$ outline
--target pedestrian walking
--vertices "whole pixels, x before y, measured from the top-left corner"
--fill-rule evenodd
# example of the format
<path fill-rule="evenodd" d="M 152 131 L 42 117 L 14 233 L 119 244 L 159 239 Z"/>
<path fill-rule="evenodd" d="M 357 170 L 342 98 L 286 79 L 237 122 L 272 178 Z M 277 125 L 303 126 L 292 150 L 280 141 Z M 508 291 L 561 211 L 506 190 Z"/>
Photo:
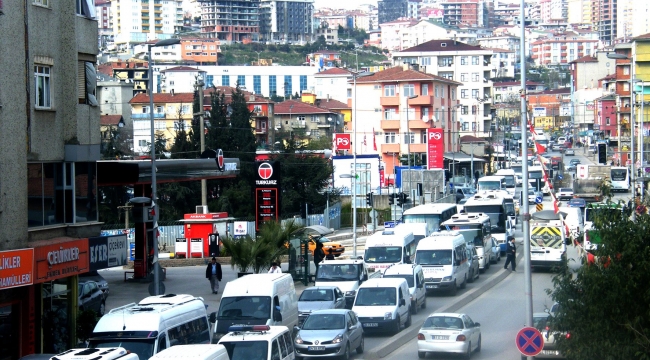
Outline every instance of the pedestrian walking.
<path fill-rule="evenodd" d="M 516 249 L 515 242 L 514 238 L 511 238 L 507 244 L 506 253 L 506 261 L 503 269 L 507 269 L 509 264 L 511 264 L 511 267 L 512 271 L 517 271 L 515 270 L 516 266 Z"/>
<path fill-rule="evenodd" d="M 271 267 L 268 272 L 269 273 L 282 273 L 282 271 L 278 263 L 279 262 L 273 262 L 271 263 Z"/>
<path fill-rule="evenodd" d="M 222 272 L 221 265 L 216 261 L 216 257 L 212 257 L 211 263 L 207 265 L 206 272 L 206 278 L 209 279 L 212 293 L 217 295 L 219 288 L 219 283 L 222 279 Z"/>
<path fill-rule="evenodd" d="M 316 246 L 314 251 L 313 260 L 316 267 L 316 270 L 318 270 L 319 264 L 325 257 L 325 254 L 323 249 L 323 245 L 320 241 L 316 241 Z"/>

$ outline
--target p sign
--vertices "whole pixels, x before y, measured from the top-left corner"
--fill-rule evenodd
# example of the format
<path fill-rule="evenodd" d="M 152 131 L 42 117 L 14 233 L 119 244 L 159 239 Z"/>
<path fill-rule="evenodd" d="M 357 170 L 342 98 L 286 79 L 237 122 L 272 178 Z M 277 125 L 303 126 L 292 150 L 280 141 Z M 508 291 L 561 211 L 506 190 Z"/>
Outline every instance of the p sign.
<path fill-rule="evenodd" d="M 349 134 L 335 134 L 334 145 L 336 150 L 351 150 L 351 135 Z"/>
<path fill-rule="evenodd" d="M 427 131 L 427 151 L 428 169 L 441 169 L 444 167 L 443 162 L 444 147 L 444 143 L 443 130 L 439 128 L 428 128 Z"/>

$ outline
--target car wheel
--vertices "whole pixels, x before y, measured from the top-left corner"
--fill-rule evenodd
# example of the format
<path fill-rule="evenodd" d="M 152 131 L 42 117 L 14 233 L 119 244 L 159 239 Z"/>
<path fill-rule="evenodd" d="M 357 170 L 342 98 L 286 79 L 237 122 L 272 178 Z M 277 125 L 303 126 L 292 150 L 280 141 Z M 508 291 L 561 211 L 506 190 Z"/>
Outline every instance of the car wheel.
<path fill-rule="evenodd" d="M 456 282 L 454 282 L 451 289 L 450 290 L 450 294 L 453 296 L 457 294 L 457 287 Z"/>
<path fill-rule="evenodd" d="M 399 316 L 397 316 L 395 324 L 395 328 L 393 329 L 393 333 L 396 334 L 398 334 L 400 332 L 401 326 L 401 320 Z"/>
<path fill-rule="evenodd" d="M 467 282 L 470 283 L 472 283 L 474 280 L 475 276 L 473 268 L 472 267 L 470 275 Z"/>
<path fill-rule="evenodd" d="M 411 304 L 411 306 L 410 313 L 415 315 L 416 314 L 418 313 L 417 298 L 416 298 L 415 302 Z"/>
<path fill-rule="evenodd" d="M 467 285 L 467 275 L 465 275 L 464 279 L 460 286 L 461 289 L 465 289 Z"/>
<path fill-rule="evenodd" d="M 412 322 L 412 318 L 410 314 L 409 314 L 408 318 L 405 324 L 405 328 L 407 328 L 411 326 Z"/>
<path fill-rule="evenodd" d="M 362 334 L 360 344 L 356 349 L 357 354 L 362 354 L 364 352 L 364 348 L 365 344 L 364 336 Z"/>
<path fill-rule="evenodd" d="M 423 359 L 426 357 L 426 352 L 422 352 L 418 351 L 418 358 Z"/>
<path fill-rule="evenodd" d="M 480 352 L 481 350 L 481 346 L 482 340 L 480 334 L 479 337 L 477 346 L 476 351 L 476 352 Z"/>
<path fill-rule="evenodd" d="M 424 300 L 422 305 L 422 309 L 425 309 L 427 306 L 427 297 L 425 292 Z"/>
<path fill-rule="evenodd" d="M 99 308 L 99 315 L 102 316 L 105 314 L 105 303 L 106 302 L 102 301 Z"/>
<path fill-rule="evenodd" d="M 487 271 L 489 269 L 491 265 L 489 261 L 487 261 L 486 264 L 485 268 L 486 268 Z"/>
<path fill-rule="evenodd" d="M 468 345 L 466 353 L 464 355 L 464 359 L 469 360 L 471 359 L 471 353 L 472 355 L 471 348 L 471 341 Z"/>
<path fill-rule="evenodd" d="M 350 348 L 349 344 L 350 343 L 346 344 L 345 351 L 343 355 L 341 357 L 342 360 L 348 360 L 350 357 Z"/>

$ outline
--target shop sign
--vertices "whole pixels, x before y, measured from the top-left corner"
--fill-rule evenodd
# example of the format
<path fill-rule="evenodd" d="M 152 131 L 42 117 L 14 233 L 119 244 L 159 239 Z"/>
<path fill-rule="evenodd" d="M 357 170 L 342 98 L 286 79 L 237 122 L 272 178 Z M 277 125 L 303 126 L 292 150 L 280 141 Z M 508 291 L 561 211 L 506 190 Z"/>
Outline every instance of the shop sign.
<path fill-rule="evenodd" d="M 4 251 L 0 251 L 0 290 L 5 289 L 29 285 L 33 284 L 34 260 L 34 249 L 31 248 L 27 249 L 23 249 Z"/>
<path fill-rule="evenodd" d="M 127 235 L 118 235 L 105 237 L 107 236 L 93 238 L 89 238 L 89 271 L 91 271 L 113 267 L 127 265 L 128 251 Z"/>
<path fill-rule="evenodd" d="M 84 273 L 89 271 L 89 252 L 88 239 L 82 239 L 38 247 L 35 248 L 35 283 L 39 283 Z"/>

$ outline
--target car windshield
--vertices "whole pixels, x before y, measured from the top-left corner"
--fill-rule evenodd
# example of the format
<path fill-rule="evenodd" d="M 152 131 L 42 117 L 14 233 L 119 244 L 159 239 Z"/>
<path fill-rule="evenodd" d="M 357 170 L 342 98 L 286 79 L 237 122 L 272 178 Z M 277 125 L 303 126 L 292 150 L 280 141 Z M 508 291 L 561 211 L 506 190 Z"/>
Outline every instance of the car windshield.
<path fill-rule="evenodd" d="M 221 300 L 218 315 L 218 319 L 230 319 L 234 320 L 249 319 L 270 319 L 270 308 L 271 301 L 270 297 L 256 296 L 239 296 L 237 297 L 223 297 Z"/>
<path fill-rule="evenodd" d="M 365 252 L 364 261 L 368 263 L 392 263 L 401 262 L 402 258 L 402 248 L 398 246 L 388 246 L 386 247 L 371 247 L 366 249 Z"/>
<path fill-rule="evenodd" d="M 326 289 L 307 289 L 302 292 L 299 301 L 305 302 L 314 301 L 332 301 L 333 297 L 332 290 Z"/>
<path fill-rule="evenodd" d="M 478 184 L 478 189 L 479 191 L 492 190 L 497 190 L 501 189 L 501 182 L 499 181 L 479 181 Z"/>
<path fill-rule="evenodd" d="M 543 177 L 543 172 L 540 170 L 529 171 L 529 179 L 542 179 Z"/>
<path fill-rule="evenodd" d="M 473 205 L 469 206 L 465 206 L 465 211 L 468 213 L 484 213 L 490 217 L 491 227 L 491 233 L 505 233 L 506 229 L 506 222 L 505 224 L 506 215 L 503 206 L 495 205 Z"/>
<path fill-rule="evenodd" d="M 534 316 L 533 319 L 533 327 L 541 331 L 545 330 L 545 329 L 547 325 L 549 314 L 544 314 L 546 315 L 538 316 Z"/>
<path fill-rule="evenodd" d="M 612 181 L 625 181 L 627 176 L 627 170 L 625 169 L 612 169 L 611 172 L 611 177 Z"/>
<path fill-rule="evenodd" d="M 394 278 L 405 279 L 407 282 L 409 288 L 413 288 L 414 286 L 414 276 L 411 274 L 394 274 L 392 275 L 384 275 L 383 278 Z"/>
<path fill-rule="evenodd" d="M 452 250 L 416 250 L 416 264 L 425 265 L 452 265 Z"/>
<path fill-rule="evenodd" d="M 462 320 L 458 317 L 434 316 L 430 316 L 432 317 L 427 318 L 423 324 L 421 329 L 463 329 L 464 327 Z"/>
<path fill-rule="evenodd" d="M 449 226 L 449 230 L 460 232 L 464 237 L 467 244 L 471 244 L 478 247 L 484 247 L 482 229 L 483 224 L 465 224 L 463 225 L 457 225 Z M 440 230 L 447 230 L 447 225 L 442 225 Z"/>
<path fill-rule="evenodd" d="M 475 194 L 476 194 L 476 190 L 472 188 L 461 188 L 461 190 L 465 196 L 471 196 Z"/>
<path fill-rule="evenodd" d="M 516 185 L 515 175 L 504 175 L 505 183 L 506 187 L 515 187 Z"/>
<path fill-rule="evenodd" d="M 560 188 L 560 192 L 571 192 L 574 191 L 570 188 Z"/>
<path fill-rule="evenodd" d="M 236 341 L 232 342 L 226 341 L 218 343 L 224 346 L 231 360 L 266 360 L 268 351 L 268 341 L 254 340 L 247 339 L 246 341 Z"/>
<path fill-rule="evenodd" d="M 154 355 L 154 348 L 155 338 L 141 339 L 115 338 L 117 339 L 93 339 L 89 340 L 88 348 L 110 348 L 121 347 L 132 353 L 137 354 L 140 359 L 148 359 Z"/>
<path fill-rule="evenodd" d="M 345 329 L 345 315 L 341 314 L 312 314 L 307 317 L 301 329 L 304 330 L 330 330 Z"/>
<path fill-rule="evenodd" d="M 362 264 L 321 264 L 317 271 L 316 277 L 316 281 L 356 281 L 360 279 L 360 275 Z"/>
<path fill-rule="evenodd" d="M 376 287 L 370 288 L 360 288 L 356 297 L 354 306 L 388 306 L 396 304 L 396 288 Z"/>

